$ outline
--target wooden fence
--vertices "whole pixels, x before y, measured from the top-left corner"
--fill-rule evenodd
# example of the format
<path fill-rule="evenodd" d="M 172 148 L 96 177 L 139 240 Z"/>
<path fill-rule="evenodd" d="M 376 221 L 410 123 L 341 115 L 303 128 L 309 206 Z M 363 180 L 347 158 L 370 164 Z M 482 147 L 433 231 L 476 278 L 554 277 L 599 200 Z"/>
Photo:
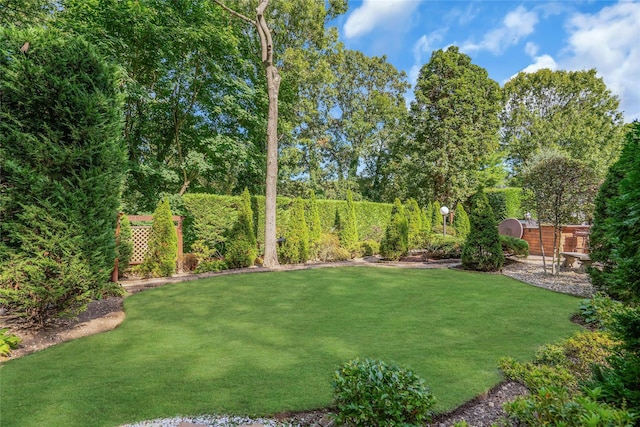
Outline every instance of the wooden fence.
<path fill-rule="evenodd" d="M 151 225 L 132 225 L 136 223 L 152 222 L 153 218 L 151 215 L 126 215 L 132 224 L 131 228 L 132 232 L 133 248 L 132 256 L 129 265 L 138 265 L 142 263 L 146 254 L 151 233 Z M 177 243 L 178 257 L 178 262 L 177 264 L 178 272 L 182 272 L 183 248 L 183 235 L 182 224 L 184 217 L 175 215 L 171 217 L 175 224 L 178 239 Z M 116 259 L 113 273 L 112 274 L 112 281 L 116 282 L 118 279 L 118 259 Z M 120 231 L 120 217 L 125 214 L 119 214 L 116 229 L 116 236 L 118 236 Z"/>
<path fill-rule="evenodd" d="M 562 227 L 560 243 L 560 251 L 584 253 L 589 253 L 589 238 L 590 226 L 586 225 L 566 225 Z M 542 255 L 540 248 L 540 232 L 538 227 L 530 227 L 524 226 L 522 239 L 526 240 L 529 244 L 529 253 L 532 255 Z M 546 255 L 551 255 L 553 251 L 553 238 L 554 233 L 553 226 L 549 225 L 541 225 L 542 235 L 542 242 Z"/>

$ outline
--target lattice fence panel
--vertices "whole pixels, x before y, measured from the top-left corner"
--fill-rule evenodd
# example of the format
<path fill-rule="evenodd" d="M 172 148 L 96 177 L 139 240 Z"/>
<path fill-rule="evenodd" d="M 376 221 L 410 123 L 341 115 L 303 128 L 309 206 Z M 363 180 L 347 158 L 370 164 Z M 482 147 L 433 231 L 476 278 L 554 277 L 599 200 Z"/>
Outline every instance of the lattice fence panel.
<path fill-rule="evenodd" d="M 130 261 L 131 265 L 141 264 L 143 261 L 148 247 L 148 243 L 151 233 L 151 226 L 132 226 L 132 236 L 134 245 L 132 257 Z"/>

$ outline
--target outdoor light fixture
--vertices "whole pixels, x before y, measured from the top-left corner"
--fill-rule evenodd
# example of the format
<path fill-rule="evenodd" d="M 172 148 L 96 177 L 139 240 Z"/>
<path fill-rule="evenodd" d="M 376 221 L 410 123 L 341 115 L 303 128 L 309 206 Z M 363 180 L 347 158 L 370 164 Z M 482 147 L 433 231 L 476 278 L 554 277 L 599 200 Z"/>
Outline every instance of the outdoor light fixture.
<path fill-rule="evenodd" d="M 440 213 L 443 217 L 443 236 L 446 236 L 446 217 L 449 213 L 449 208 L 445 206 L 442 206 L 440 209 Z"/>

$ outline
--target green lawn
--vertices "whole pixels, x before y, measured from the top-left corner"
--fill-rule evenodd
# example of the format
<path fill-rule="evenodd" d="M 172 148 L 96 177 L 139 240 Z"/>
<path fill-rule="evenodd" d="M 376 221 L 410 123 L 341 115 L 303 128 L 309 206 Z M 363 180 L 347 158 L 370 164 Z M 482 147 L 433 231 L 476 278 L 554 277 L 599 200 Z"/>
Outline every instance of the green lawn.
<path fill-rule="evenodd" d="M 344 267 L 287 272 L 230 275 L 162 287 L 131 296 L 125 300 L 126 320 L 112 332 L 73 341 L 4 364 L 0 369 L 0 426 L 110 426 L 157 417 L 219 413 L 266 415 L 283 411 L 328 407 L 332 399 L 331 376 L 339 364 L 356 357 L 373 357 L 411 367 L 425 379 L 438 399 L 438 410 L 451 409 L 496 384 L 501 378 L 495 364 L 500 356 L 529 359 L 540 345 L 565 337 L 580 328 L 568 320 L 577 307 L 577 299 L 526 285 L 503 276 L 447 270 L 424 270 Z"/>

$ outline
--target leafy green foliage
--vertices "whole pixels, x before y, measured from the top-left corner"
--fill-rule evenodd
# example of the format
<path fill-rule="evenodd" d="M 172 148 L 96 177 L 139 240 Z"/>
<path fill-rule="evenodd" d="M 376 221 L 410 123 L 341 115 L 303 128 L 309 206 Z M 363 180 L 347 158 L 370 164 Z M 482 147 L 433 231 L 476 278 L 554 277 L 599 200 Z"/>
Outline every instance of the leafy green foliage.
<path fill-rule="evenodd" d="M 589 386 L 601 388 L 602 392 L 602 400 L 618 407 L 624 407 L 640 416 L 640 368 L 640 307 L 628 307 L 613 315 L 612 329 L 614 337 L 620 340 L 619 344 L 615 347 L 612 355 L 607 360 L 609 366 L 602 364 L 595 370 L 593 380 Z"/>
<path fill-rule="evenodd" d="M 421 233 L 425 236 L 431 233 L 433 224 L 432 216 L 432 212 L 433 208 L 430 202 L 428 205 L 421 210 L 422 222 L 422 228 Z"/>
<path fill-rule="evenodd" d="M 421 426 L 432 418 L 431 409 L 435 402 L 435 398 L 426 386 L 424 381 L 409 369 L 377 360 L 366 359 L 362 361 L 355 359 L 343 365 L 334 375 L 334 398 L 338 411 L 336 422 L 341 425 L 359 426 L 363 427 L 374 426 Z"/>
<path fill-rule="evenodd" d="M 582 300 L 580 304 L 578 313 L 580 317 L 586 324 L 598 329 L 606 330 L 610 329 L 613 322 L 613 315 L 623 309 L 623 305 L 618 301 L 612 299 L 605 294 L 598 292 L 590 298 Z"/>
<path fill-rule="evenodd" d="M 508 218 L 523 218 L 522 197 L 522 188 L 490 188 L 485 190 L 489 203 L 493 209 L 496 220 L 501 221 Z"/>
<path fill-rule="evenodd" d="M 20 252 L 10 252 L 2 264 L 0 272 L 0 304 L 14 314 L 25 318 L 27 322 L 41 327 L 55 318 L 73 316 L 82 311 L 92 296 L 92 272 L 86 257 L 80 250 L 83 237 L 74 232 L 69 224 L 57 219 L 47 210 L 27 205 L 18 216 L 19 222 L 14 222 L 15 241 L 20 244 Z"/>
<path fill-rule="evenodd" d="M 503 252 L 507 254 L 513 255 L 519 257 L 525 257 L 525 258 L 529 256 L 529 245 L 527 241 L 522 239 L 515 238 L 510 236 L 500 235 L 499 237 Z"/>
<path fill-rule="evenodd" d="M 12 267 L 31 277 L 42 285 L 50 280 L 53 286 L 51 296 L 42 295 L 47 286 L 39 290 L 37 300 L 68 300 L 88 293 L 98 297 L 116 288 L 108 282 L 114 265 L 115 253 L 115 229 L 126 160 L 122 136 L 122 102 L 119 90 L 121 72 L 103 59 L 89 43 L 80 37 L 66 34 L 51 28 L 28 28 L 24 30 L 0 27 L 0 43 L 3 53 L 0 57 L 0 168 L 0 259 L 13 252 Z M 66 241 L 63 250 L 53 250 L 55 258 L 36 252 L 34 246 L 44 233 Z M 61 287 L 56 286 L 54 277 L 59 274 L 63 277 Z M 36 212 L 48 212 L 40 224 Z M 31 45 L 26 52 L 20 51 L 26 39 Z M 70 289 L 75 281 L 79 287 L 77 292 Z M 50 274 L 38 268 L 55 270 Z M 65 303 L 57 307 L 65 312 Z M 54 296 L 62 287 L 67 290 Z"/>
<path fill-rule="evenodd" d="M 368 241 L 364 241 L 360 242 L 360 244 L 362 256 L 372 256 L 380 253 L 380 244 L 377 242 L 373 240 L 366 240 Z"/>
<path fill-rule="evenodd" d="M 305 203 L 300 197 L 294 200 L 290 219 L 289 220 L 287 232 L 285 236 L 286 240 L 279 251 L 279 258 L 286 263 L 305 263 L 309 258 L 309 232 L 305 217 Z"/>
<path fill-rule="evenodd" d="M 333 261 L 345 261 L 351 259 L 351 253 L 346 249 L 341 247 L 339 239 L 337 235 L 330 233 L 324 233 L 321 237 L 318 247 L 318 254 L 317 256 L 319 260 L 324 262 Z"/>
<path fill-rule="evenodd" d="M 571 158 L 565 153 L 557 151 L 545 151 L 540 152 L 527 166 L 521 177 L 525 188 L 531 196 L 529 202 L 539 221 L 550 223 L 554 229 L 554 238 L 553 259 L 556 266 L 556 273 L 559 273 L 561 233 L 561 229 L 564 224 L 581 222 L 586 219 L 591 217 L 593 206 L 593 200 L 597 191 L 598 182 L 593 170 L 584 162 Z"/>
<path fill-rule="evenodd" d="M 619 100 L 606 86 L 602 78 L 598 77 L 595 69 L 576 71 L 571 71 L 542 69 L 534 73 L 520 73 L 505 84 L 503 89 L 505 105 L 501 114 L 502 128 L 502 143 L 506 150 L 510 161 L 516 173 L 542 149 L 552 149 L 564 151 L 570 158 L 585 162 L 598 177 L 603 177 L 608 167 L 617 156 L 622 143 L 623 118 L 619 109 Z"/>
<path fill-rule="evenodd" d="M 593 331 L 578 334 L 557 344 L 546 345 L 537 352 L 533 362 L 524 364 L 509 358 L 502 359 L 500 363 L 501 369 L 509 378 L 523 383 L 532 393 L 528 396 L 519 397 L 514 401 L 505 405 L 505 409 L 511 419 L 521 425 L 534 427 L 539 425 L 594 426 L 632 426 L 634 417 L 629 411 L 599 402 L 602 398 L 602 390 L 598 388 L 580 386 L 590 377 L 593 365 L 600 366 L 606 363 L 616 345 L 610 335 L 603 332 Z"/>
<path fill-rule="evenodd" d="M 173 275 L 176 269 L 178 250 L 177 232 L 174 224 L 168 199 L 165 198 L 159 201 L 156 209 L 153 214 L 153 219 L 151 233 L 143 263 L 137 268 L 140 273 L 154 277 L 165 277 Z"/>
<path fill-rule="evenodd" d="M 119 217 L 120 227 L 119 234 L 116 238 L 116 256 L 118 260 L 118 276 L 119 278 L 123 277 L 125 271 L 128 269 L 132 254 L 134 245 L 133 240 L 131 225 L 127 215 L 123 215 Z"/>
<path fill-rule="evenodd" d="M 380 246 L 380 253 L 384 259 L 397 260 L 408 252 L 408 225 L 406 215 L 404 212 L 404 208 L 399 199 L 396 199 L 394 203 L 389 224 L 388 224 Z"/>
<path fill-rule="evenodd" d="M 437 200 L 430 204 L 431 208 L 431 212 L 430 213 L 431 217 L 432 229 L 438 226 L 443 224 L 443 220 L 442 215 L 440 212 L 441 206 L 440 202 Z"/>
<path fill-rule="evenodd" d="M 0 356 L 8 356 L 11 352 L 11 350 L 16 349 L 21 341 L 20 337 L 13 334 L 8 333 L 9 329 L 7 328 L 0 328 Z"/>
<path fill-rule="evenodd" d="M 484 271 L 497 271 L 502 267 L 505 261 L 496 222 L 486 196 L 481 189 L 472 199 L 471 205 L 470 224 L 470 232 L 465 242 L 462 252 L 462 264 L 465 269 Z"/>
<path fill-rule="evenodd" d="M 469 234 L 470 230 L 470 221 L 468 216 L 462 204 L 458 203 L 456 206 L 454 219 L 453 220 L 453 226 L 456 231 L 456 235 L 464 239 Z"/>
<path fill-rule="evenodd" d="M 630 127 L 620 159 L 612 166 L 597 196 L 591 244 L 593 248 L 591 256 L 600 266 L 590 269 L 590 274 L 594 284 L 598 289 L 621 301 L 636 303 L 640 301 L 640 243 L 637 237 L 640 233 L 640 163 L 640 122 L 635 121 Z"/>
<path fill-rule="evenodd" d="M 414 89 L 415 99 L 411 104 L 409 116 L 412 135 L 398 150 L 406 155 L 408 161 L 402 165 L 409 194 L 415 197 L 423 204 L 430 200 L 437 200 L 444 204 L 467 200 L 477 187 L 480 169 L 487 161 L 489 154 L 497 150 L 499 123 L 498 114 L 501 108 L 501 92 L 498 83 L 490 79 L 486 70 L 472 63 L 469 56 L 459 51 L 458 47 L 452 46 L 444 50 L 434 51 L 428 63 L 422 66 Z"/>

